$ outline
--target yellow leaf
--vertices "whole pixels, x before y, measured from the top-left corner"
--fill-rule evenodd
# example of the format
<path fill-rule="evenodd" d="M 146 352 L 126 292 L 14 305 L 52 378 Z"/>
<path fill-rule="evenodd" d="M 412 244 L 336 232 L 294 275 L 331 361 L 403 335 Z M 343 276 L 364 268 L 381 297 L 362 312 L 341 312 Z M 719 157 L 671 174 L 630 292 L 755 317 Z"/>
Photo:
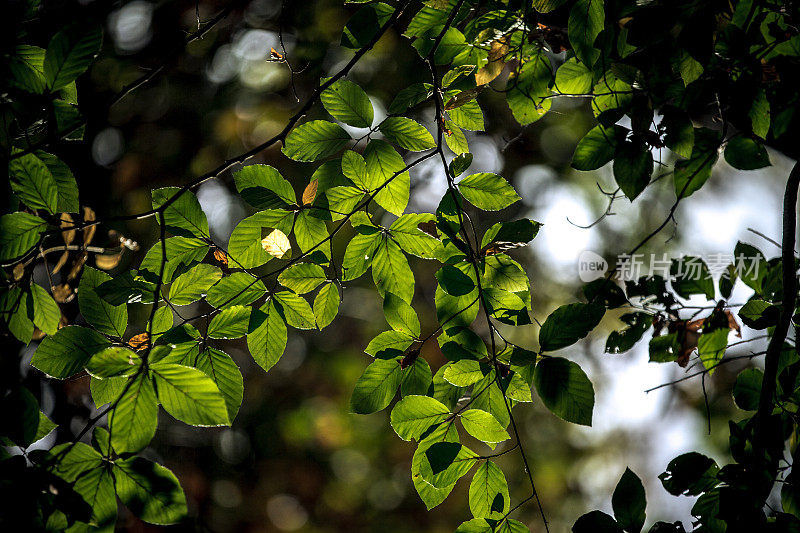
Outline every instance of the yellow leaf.
<path fill-rule="evenodd" d="M 311 205 L 315 200 L 318 188 L 318 180 L 313 178 L 306 187 L 303 193 L 302 197 L 302 201 L 304 205 Z"/>
<path fill-rule="evenodd" d="M 262 248 L 271 255 L 279 259 L 287 258 L 290 254 L 291 250 L 291 245 L 287 236 L 281 231 L 275 228 L 273 231 L 261 240 Z"/>
<path fill-rule="evenodd" d="M 506 63 L 506 59 L 509 52 L 509 47 L 505 37 L 493 41 L 488 55 L 488 63 L 476 72 L 476 84 L 480 86 L 488 83 L 495 79 L 502 71 Z"/>

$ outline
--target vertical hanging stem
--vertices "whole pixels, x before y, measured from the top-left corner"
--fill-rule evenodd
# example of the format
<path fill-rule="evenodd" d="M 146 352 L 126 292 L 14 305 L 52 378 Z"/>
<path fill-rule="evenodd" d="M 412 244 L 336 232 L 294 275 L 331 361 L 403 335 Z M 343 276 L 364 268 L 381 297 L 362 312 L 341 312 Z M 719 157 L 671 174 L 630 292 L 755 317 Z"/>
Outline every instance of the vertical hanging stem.
<path fill-rule="evenodd" d="M 765 361 L 765 368 L 758 409 L 755 416 L 754 443 L 757 458 L 764 454 L 764 430 L 765 420 L 772 413 L 776 385 L 778 365 L 782 348 L 788 332 L 796 305 L 797 293 L 797 281 L 794 252 L 796 241 L 797 209 L 798 188 L 800 187 L 800 162 L 796 162 L 788 178 L 783 202 L 782 259 L 783 298 L 780 317 L 768 346 Z"/>

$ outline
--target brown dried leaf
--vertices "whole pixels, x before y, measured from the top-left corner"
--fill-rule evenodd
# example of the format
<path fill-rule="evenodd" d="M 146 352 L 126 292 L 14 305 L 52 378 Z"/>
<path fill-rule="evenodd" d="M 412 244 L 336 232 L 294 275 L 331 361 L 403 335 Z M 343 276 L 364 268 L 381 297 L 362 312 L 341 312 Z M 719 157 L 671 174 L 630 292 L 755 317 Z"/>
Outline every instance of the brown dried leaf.
<path fill-rule="evenodd" d="M 280 53 L 273 47 L 271 47 L 270 52 L 270 59 L 268 60 L 273 61 L 280 62 L 284 60 L 284 56 Z"/>
<path fill-rule="evenodd" d="M 476 72 L 475 76 L 477 85 L 483 85 L 487 84 L 496 78 L 502 71 L 506 63 L 505 59 L 509 51 L 509 46 L 505 37 L 492 41 L 490 50 L 488 54 L 488 63 Z"/>
<path fill-rule="evenodd" d="M 12 273 L 14 281 L 18 281 L 21 280 L 24 274 L 25 269 L 23 264 L 22 263 L 18 263 L 18 264 L 14 266 Z"/>
<path fill-rule="evenodd" d="M 89 245 L 93 239 L 96 232 L 96 226 L 92 225 L 83 229 L 84 237 L 84 245 Z M 96 214 L 91 208 L 84 206 L 83 209 L 83 218 L 84 222 L 92 222 L 96 221 Z"/>
<path fill-rule="evenodd" d="M 123 253 L 124 248 L 119 248 L 116 252 L 109 254 L 97 254 L 95 257 L 95 264 L 99 269 L 106 270 L 110 270 L 118 266 L 121 260 Z"/>
<path fill-rule="evenodd" d="M 68 280 L 72 280 L 76 279 L 82 270 L 85 263 L 87 259 L 88 255 L 86 251 L 80 251 L 75 257 L 70 271 L 67 277 Z"/>
<path fill-rule="evenodd" d="M 60 227 L 63 228 L 72 228 L 74 225 L 74 221 L 69 213 L 61 213 L 60 218 L 61 222 Z M 62 236 L 65 244 L 69 245 L 73 242 L 76 235 L 76 229 L 66 229 L 62 231 Z"/>
<path fill-rule="evenodd" d="M 314 201 L 316 197 L 318 189 L 318 179 L 312 179 L 309 183 L 305 188 L 302 197 L 302 201 L 304 205 L 311 205 Z"/>
<path fill-rule="evenodd" d="M 482 85 L 480 86 L 462 91 L 449 100 L 443 108 L 447 111 L 458 108 L 475 99 L 480 92 L 486 87 Z"/>
<path fill-rule="evenodd" d="M 223 251 L 219 249 L 215 249 L 213 254 L 216 261 L 225 267 L 228 267 L 228 263 L 229 265 L 227 254 Z"/>
<path fill-rule="evenodd" d="M 139 351 L 147 348 L 149 337 L 147 332 L 143 332 L 132 337 L 128 342 L 129 346 L 134 350 Z"/>
<path fill-rule="evenodd" d="M 53 296 L 56 302 L 61 303 L 67 303 L 71 301 L 74 297 L 74 291 L 70 285 L 66 283 L 53 287 L 52 290 Z"/>

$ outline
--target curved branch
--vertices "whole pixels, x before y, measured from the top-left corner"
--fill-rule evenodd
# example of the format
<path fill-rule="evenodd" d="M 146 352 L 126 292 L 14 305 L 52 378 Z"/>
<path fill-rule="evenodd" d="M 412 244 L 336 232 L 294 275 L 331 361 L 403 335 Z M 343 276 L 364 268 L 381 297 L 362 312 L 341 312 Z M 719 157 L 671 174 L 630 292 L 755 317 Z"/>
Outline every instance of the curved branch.
<path fill-rule="evenodd" d="M 772 413 L 776 385 L 778 365 L 783 345 L 786 339 L 796 305 L 797 295 L 797 277 L 795 265 L 794 249 L 796 242 L 797 209 L 798 191 L 800 187 L 800 162 L 797 162 L 790 173 L 785 190 L 783 206 L 783 227 L 781 264 L 782 268 L 783 292 L 781 314 L 767 349 L 765 360 L 765 368 L 758 408 L 755 417 L 754 442 L 758 457 L 764 450 L 763 428 L 766 418 Z"/>

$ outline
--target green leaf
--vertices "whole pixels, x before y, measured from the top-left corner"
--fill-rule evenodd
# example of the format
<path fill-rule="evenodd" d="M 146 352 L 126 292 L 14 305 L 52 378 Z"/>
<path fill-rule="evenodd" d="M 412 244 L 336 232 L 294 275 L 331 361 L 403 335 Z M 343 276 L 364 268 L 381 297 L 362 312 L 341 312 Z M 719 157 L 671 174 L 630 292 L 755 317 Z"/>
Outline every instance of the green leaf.
<path fill-rule="evenodd" d="M 454 533 L 493 533 L 495 528 L 486 520 L 482 518 L 472 518 L 474 519 L 461 523 Z"/>
<path fill-rule="evenodd" d="M 402 215 L 408 203 L 410 192 L 410 175 L 405 169 L 406 165 L 403 159 L 391 145 L 382 140 L 371 140 L 364 151 L 367 174 L 371 182 L 375 184 L 374 188 L 383 187 L 375 196 L 375 202 L 388 211 L 398 216 Z"/>
<path fill-rule="evenodd" d="M 379 128 L 382 134 L 388 139 L 398 145 L 408 150 L 415 151 L 421 151 L 436 147 L 436 144 L 432 136 L 428 130 L 418 123 L 411 119 L 403 117 L 388 117 L 380 124 Z"/>
<path fill-rule="evenodd" d="M 558 69 L 555 76 L 555 88 L 558 93 L 565 94 L 585 94 L 590 92 L 592 88 L 592 74 L 585 64 L 579 62 L 573 57 L 564 62 Z"/>
<path fill-rule="evenodd" d="M 462 477 L 467 474 L 477 461 L 478 455 L 463 445 L 452 442 L 437 442 L 425 450 L 423 460 L 420 466 L 420 473 L 424 479 L 437 488 L 443 488 L 454 484 Z"/>
<path fill-rule="evenodd" d="M 364 233 L 358 233 L 351 239 L 347 246 L 342 263 L 343 281 L 350 281 L 356 279 L 365 273 L 370 267 L 374 258 L 375 253 L 379 245 L 383 243 L 380 232 L 364 229 Z"/>
<path fill-rule="evenodd" d="M 367 414 L 379 411 L 387 407 L 395 395 L 400 384 L 402 373 L 399 363 L 393 359 L 375 359 L 365 370 L 356 383 L 350 401 L 350 411 L 359 414 Z"/>
<path fill-rule="evenodd" d="M 503 323 L 513 325 L 525 325 L 531 323 L 526 304 L 521 297 L 512 292 L 493 287 L 485 287 L 482 293 L 482 300 L 492 317 Z"/>
<path fill-rule="evenodd" d="M 758 91 L 748 114 L 751 120 L 752 130 L 754 134 L 763 139 L 767 139 L 771 123 L 771 116 L 769 100 L 767 98 L 766 92 L 762 87 Z"/>
<path fill-rule="evenodd" d="M 116 492 L 120 499 L 134 515 L 147 522 L 154 524 L 167 525 L 179 522 L 187 513 L 185 497 L 178 481 L 172 472 L 160 465 L 140 457 L 132 457 L 125 459 L 118 460 L 114 463 L 113 474 Z"/>
<path fill-rule="evenodd" d="M 34 331 L 33 312 L 33 300 L 30 292 L 22 290 L 19 286 L 0 291 L 0 312 L 4 317 L 9 331 L 21 342 L 28 345 L 32 339 Z"/>
<path fill-rule="evenodd" d="M 152 379 L 144 373 L 135 377 L 123 395 L 112 400 L 117 402 L 109 417 L 109 425 L 111 436 L 111 444 L 118 453 L 138 452 L 148 445 L 155 434 L 158 418 L 158 403 Z"/>
<path fill-rule="evenodd" d="M 581 516 L 572 527 L 572 533 L 623 533 L 622 529 L 612 517 L 601 511 L 595 510 Z"/>
<path fill-rule="evenodd" d="M 351 126 L 362 128 L 367 128 L 371 126 L 373 119 L 373 110 L 372 105 L 367 95 L 361 87 L 351 81 L 339 79 L 321 93 L 320 99 L 327 111 L 335 118 Z"/>
<path fill-rule="evenodd" d="M 280 291 L 273 294 L 274 301 L 276 306 L 282 314 L 288 324 L 293 327 L 299 329 L 313 329 L 316 327 L 315 318 L 312 308 L 306 300 L 297 294 L 287 291 Z"/>
<path fill-rule="evenodd" d="M 94 58 L 99 52 L 102 45 L 102 27 L 93 25 L 88 27 L 72 26 L 55 34 L 49 43 L 46 51 L 43 69 L 48 88 L 52 92 L 64 88 L 86 70 Z"/>
<path fill-rule="evenodd" d="M 42 412 L 39 412 L 39 422 L 36 431 L 35 435 L 32 442 L 36 442 L 40 440 L 50 434 L 54 429 L 58 427 L 58 424 L 54 423 L 49 417 Z"/>
<path fill-rule="evenodd" d="M 59 306 L 46 290 L 41 286 L 35 283 L 31 283 L 31 294 L 33 306 L 33 322 L 40 330 L 48 335 L 54 335 L 58 329 L 58 327 L 61 317 L 61 312 Z"/>
<path fill-rule="evenodd" d="M 671 286 L 680 297 L 688 299 L 695 294 L 702 294 L 708 299 L 713 299 L 715 295 L 715 290 L 713 278 L 705 262 L 698 257 L 690 256 L 685 256 L 679 259 L 674 259 L 671 266 L 670 271 L 672 277 Z"/>
<path fill-rule="evenodd" d="M 546 55 L 541 50 L 530 59 L 523 63 L 518 76 L 509 78 L 506 89 L 506 100 L 515 119 L 523 126 L 533 123 L 541 118 L 551 107 L 552 99 L 546 98 L 552 94 L 550 87 L 553 77 L 550 62 Z"/>
<path fill-rule="evenodd" d="M 341 45 L 348 48 L 357 49 L 366 46 L 379 30 L 388 20 L 394 11 L 394 8 L 382 2 L 374 2 L 358 10 L 350 19 L 346 24 L 343 30 L 341 41 Z"/>
<path fill-rule="evenodd" d="M 402 114 L 431 97 L 433 93 L 432 89 L 432 85 L 424 83 L 415 83 L 403 89 L 396 94 L 388 109 L 388 113 L 393 115 Z"/>
<path fill-rule="evenodd" d="M 246 306 L 238 305 L 226 308 L 214 316 L 209 324 L 207 333 L 209 337 L 219 339 L 229 339 L 242 337 L 251 331 L 251 308 Z"/>
<path fill-rule="evenodd" d="M 282 314 L 271 299 L 263 305 L 258 313 L 254 312 L 250 324 L 250 330 L 247 336 L 247 343 L 249 351 L 256 362 L 266 371 L 277 363 L 285 350 L 287 342 L 287 326 Z"/>
<path fill-rule="evenodd" d="M 447 110 L 453 123 L 463 129 L 474 131 L 482 131 L 485 129 L 483 113 L 477 101 L 478 100 L 471 100 L 455 108 Z"/>
<path fill-rule="evenodd" d="M 442 290 L 448 295 L 457 297 L 470 294 L 475 291 L 476 285 L 471 277 L 455 266 L 451 265 L 443 265 L 436 273 L 436 277 Z"/>
<path fill-rule="evenodd" d="M 471 203 L 477 207 L 486 210 L 494 211 L 501 210 L 511 205 L 521 199 L 512 186 L 503 178 L 497 174 L 489 173 L 479 173 L 470 175 L 462 179 L 458 184 L 459 192 Z"/>
<path fill-rule="evenodd" d="M 780 308 L 762 300 L 754 299 L 747 302 L 740 310 L 738 314 L 743 323 L 750 328 L 755 329 L 765 329 L 777 324 L 780 316 Z"/>
<path fill-rule="evenodd" d="M 437 442 L 458 442 L 458 433 L 453 422 L 439 425 L 432 429 L 429 434 L 422 438 L 413 456 L 411 470 L 413 483 L 416 490 L 428 509 L 435 507 L 444 501 L 454 487 L 455 483 L 443 488 L 437 488 L 432 485 L 422 477 L 421 472 L 422 464 L 426 461 L 425 452 L 430 446 Z"/>
<path fill-rule="evenodd" d="M 717 149 L 719 144 L 718 134 L 705 128 L 695 129 L 694 136 L 695 141 L 689 160 L 676 162 L 673 178 L 676 195 L 681 199 L 689 196 L 701 188 L 711 176 L 713 167 L 719 157 Z"/>
<path fill-rule="evenodd" d="M 332 155 L 340 151 L 351 139 L 348 133 L 340 126 L 332 122 L 321 120 L 315 120 L 303 124 L 293 129 L 286 138 L 282 151 L 286 156 L 297 161 L 316 161 Z"/>
<path fill-rule="evenodd" d="M 321 330 L 328 326 L 337 315 L 340 303 L 340 296 L 338 286 L 333 282 L 329 282 L 322 287 L 316 296 L 313 303 L 313 310 L 317 327 Z"/>
<path fill-rule="evenodd" d="M 412 440 L 420 440 L 425 433 L 433 426 L 444 422 L 450 415 L 450 410 L 438 400 L 425 396 L 411 395 L 403 398 L 393 408 L 391 414 L 391 425 L 400 438 L 407 441 Z"/>
<path fill-rule="evenodd" d="M 360 154 L 351 150 L 346 150 L 342 156 L 341 167 L 343 175 L 350 180 L 361 190 L 371 192 L 383 183 L 378 182 L 378 174 L 368 174 L 366 164 L 364 157 Z"/>
<path fill-rule="evenodd" d="M 439 336 L 438 341 L 444 355 L 452 361 L 457 361 L 463 359 L 472 359 L 476 360 L 488 357 L 486 346 L 481 337 L 467 327 L 463 326 L 448 326 L 447 329 Z"/>
<path fill-rule="evenodd" d="M 127 382 L 127 378 L 123 377 L 100 379 L 92 377 L 90 380 L 90 392 L 96 407 L 98 408 L 105 404 L 109 404 L 121 396 Z"/>
<path fill-rule="evenodd" d="M 142 362 L 140 357 L 132 351 L 126 348 L 117 346 L 113 346 L 104 349 L 93 355 L 90 360 L 86 363 L 85 367 L 88 373 L 92 376 L 101 379 L 120 376 L 129 376 L 137 372 Z"/>
<path fill-rule="evenodd" d="M 0 439 L 5 447 L 11 445 L 10 441 L 25 448 L 35 441 L 41 416 L 37 400 L 27 388 L 14 386 L 9 393 L 0 398 L 0 408 L 5 413 L 14 413 L 14 416 L 6 415 L 0 428 Z"/>
<path fill-rule="evenodd" d="M 79 196 L 77 183 L 69 167 L 54 155 L 38 150 L 35 154 L 47 167 L 56 183 L 58 196 L 57 207 L 57 212 L 63 212 L 76 213 L 79 209 Z"/>
<path fill-rule="evenodd" d="M 224 398 L 229 420 L 234 421 L 243 400 L 243 379 L 240 371 L 236 364 L 228 354 L 213 348 L 207 348 L 199 355 L 194 366 L 208 376 L 215 384 Z"/>
<path fill-rule="evenodd" d="M 19 45 L 14 49 L 14 53 L 10 58 L 8 63 L 9 77 L 9 84 L 31 93 L 36 94 L 41 94 L 45 93 L 46 83 L 43 70 L 43 66 L 45 55 L 45 50 L 39 47 L 27 45 Z"/>
<path fill-rule="evenodd" d="M 421 357 L 416 357 L 411 365 L 403 369 L 400 390 L 403 397 L 411 395 L 424 395 L 428 393 L 431 388 L 432 382 L 432 372 L 429 365 L 425 359 Z M 401 362 L 401 368 L 407 363 Z"/>
<path fill-rule="evenodd" d="M 23 212 L 16 212 L 0 216 L 0 261 L 7 261 L 21 257 L 30 251 L 39 242 L 40 236 L 47 228 L 47 223 L 39 217 Z"/>
<path fill-rule="evenodd" d="M 473 160 L 473 155 L 469 153 L 466 153 L 455 156 L 451 161 L 448 166 L 449 171 L 451 176 L 455 178 L 459 176 L 465 172 L 471 165 Z"/>
<path fill-rule="evenodd" d="M 506 430 L 497 419 L 488 412 L 478 409 L 469 409 L 460 414 L 460 418 L 465 430 L 471 435 L 477 439 L 488 444 L 493 447 L 498 443 L 509 439 L 510 437 Z"/>
<path fill-rule="evenodd" d="M 232 266 L 249 269 L 263 265 L 275 256 L 263 248 L 262 240 L 276 230 L 288 235 L 292 230 L 294 219 L 294 214 L 288 211 L 272 210 L 265 210 L 257 213 L 241 221 L 233 231 L 229 239 L 227 252 Z"/>
<path fill-rule="evenodd" d="M 299 263 L 289 267 L 278 276 L 278 281 L 287 288 L 298 294 L 304 294 L 310 292 L 316 288 L 327 279 L 324 270 L 318 265 L 311 263 Z"/>
<path fill-rule="evenodd" d="M 166 229 L 176 236 L 210 238 L 208 222 L 197 198 L 192 192 L 183 190 L 177 187 L 165 187 L 152 190 L 152 204 L 154 209 L 159 209 L 172 199 L 177 198 L 163 210 Z"/>
<path fill-rule="evenodd" d="M 51 376 L 62 379 L 68 377 L 81 370 L 89 359 L 95 354 L 107 347 L 110 343 L 104 336 L 92 329 L 78 326 L 68 326 L 57 330 L 53 335 L 46 337 L 38 347 L 31 364 Z M 13 321 L 9 323 L 10 330 L 14 331 Z"/>
<path fill-rule="evenodd" d="M 753 139 L 746 137 L 740 135 L 732 138 L 727 143 L 724 154 L 725 160 L 733 167 L 740 170 L 754 170 L 770 166 L 770 160 L 766 150 L 762 143 Z"/>
<path fill-rule="evenodd" d="M 628 468 L 626 468 L 614 491 L 612 498 L 612 504 L 615 518 L 619 524 L 626 531 L 630 533 L 639 533 L 644 525 L 646 504 L 645 491 L 641 481 L 637 475 Z"/>
<path fill-rule="evenodd" d="M 698 356 L 710 375 L 714 373 L 718 364 L 722 359 L 726 350 L 730 330 L 726 327 L 708 332 L 704 332 L 698 340 L 697 350 Z"/>
<path fill-rule="evenodd" d="M 624 129 L 618 126 L 608 128 L 598 125 L 589 131 L 580 141 L 577 146 L 573 155 L 571 166 L 578 170 L 586 171 L 595 170 L 605 165 L 613 159 L 618 145 L 624 134 Z"/>
<path fill-rule="evenodd" d="M 534 9 L 540 13 L 548 13 L 556 9 L 568 1 L 566 0 L 533 0 L 532 3 Z"/>
<path fill-rule="evenodd" d="M 607 339 L 605 352 L 615 354 L 623 353 L 631 349 L 642 337 L 652 324 L 652 316 L 646 313 L 638 312 L 624 314 L 619 318 L 629 326 L 623 330 L 612 332 Z"/>
<path fill-rule="evenodd" d="M 618 148 L 613 165 L 614 176 L 617 183 L 627 197 L 632 201 L 649 185 L 654 166 L 652 153 L 644 143 L 625 142 Z"/>
<path fill-rule="evenodd" d="M 423 258 L 433 258 L 437 249 L 441 244 L 439 240 L 422 230 L 420 225 L 427 224 L 431 224 L 434 220 L 434 216 L 430 214 L 404 214 L 394 221 L 388 229 L 393 240 L 398 243 L 405 252 Z"/>
<path fill-rule="evenodd" d="M 10 184 L 12 189 L 22 202 L 34 209 L 44 209 L 54 215 L 58 209 L 58 190 L 56 181 L 45 163 L 33 154 L 28 154 L 11 160 L 8 167 Z"/>
<path fill-rule="evenodd" d="M 704 69 L 702 64 L 696 60 L 684 49 L 678 49 L 673 56 L 672 61 L 676 69 L 680 74 L 685 86 L 687 86 L 697 80 L 702 74 Z"/>
<path fill-rule="evenodd" d="M 235 272 L 230 275 L 222 277 L 216 284 L 209 288 L 206 297 L 207 302 L 211 305 L 217 308 L 227 308 L 239 305 L 249 305 L 268 292 L 264 283 L 260 280 L 245 272 Z"/>
<path fill-rule="evenodd" d="M 443 376 L 446 381 L 458 387 L 465 387 L 473 384 L 483 379 L 484 373 L 479 362 L 475 360 L 465 359 L 453 362 L 446 367 Z"/>
<path fill-rule="evenodd" d="M 75 491 L 82 496 L 86 503 L 90 506 L 92 511 L 91 518 L 91 524 L 99 530 L 113 530 L 117 517 L 117 500 L 114 487 L 114 479 L 109 468 L 96 468 L 87 471 L 76 480 L 74 486 Z"/>
<path fill-rule="evenodd" d="M 371 264 L 373 279 L 379 293 L 383 298 L 388 293 L 393 293 L 409 304 L 412 300 L 414 292 L 414 275 L 400 247 L 392 240 L 383 238 L 375 251 Z"/>
<path fill-rule="evenodd" d="M 599 0 L 578 0 L 570 11 L 568 23 L 568 38 L 577 57 L 586 66 L 591 67 L 600 55 L 600 50 L 594 46 L 595 40 L 603 29 L 605 21 L 604 3 Z"/>
<path fill-rule="evenodd" d="M 122 337 L 127 327 L 128 317 L 127 309 L 125 305 L 114 306 L 106 302 L 99 297 L 95 290 L 100 284 L 111 279 L 110 275 L 93 268 L 86 266 L 83 271 L 78 290 L 78 300 L 81 313 L 84 319 L 100 331 L 113 336 Z"/>
<path fill-rule="evenodd" d="M 667 147 L 681 157 L 687 159 L 691 157 L 694 141 L 694 129 L 690 117 L 685 113 L 671 112 L 665 114 L 661 122 L 660 126 L 665 129 L 664 142 Z"/>
<path fill-rule="evenodd" d="M 446 120 L 444 136 L 445 142 L 449 149 L 456 155 L 461 155 L 469 153 L 469 146 L 465 135 L 461 129 L 456 124 L 449 120 Z"/>
<path fill-rule="evenodd" d="M 212 426 L 231 425 L 224 397 L 213 380 L 200 370 L 185 366 L 160 362 L 150 365 L 150 369 L 154 377 L 159 401 L 167 412 L 177 419 L 191 425 L 200 426 Z"/>
<path fill-rule="evenodd" d="M 761 392 L 763 377 L 763 373 L 760 369 L 750 368 L 744 370 L 738 374 L 732 392 L 735 403 L 741 409 L 749 411 L 757 411 Z"/>
<path fill-rule="evenodd" d="M 488 517 L 499 518 L 510 510 L 510 500 L 509 491 L 506 479 L 502 471 L 494 462 L 487 460 L 478 466 L 469 487 L 469 506 L 474 517 L 479 518 Z"/>
<path fill-rule="evenodd" d="M 552 412 L 566 421 L 582 425 L 591 426 L 594 401 L 594 390 L 592 384 L 578 364 L 562 358 L 549 357 L 543 359 L 536 365 L 534 375 L 534 384 L 539 395 L 546 407 Z"/>
<path fill-rule="evenodd" d="M 554 351 L 571 345 L 588 335 L 599 323 L 605 314 L 605 306 L 594 304 L 574 303 L 561 306 L 548 316 L 541 328 L 539 335 L 539 341 L 542 351 Z"/>
<path fill-rule="evenodd" d="M 394 359 L 399 356 L 402 356 L 406 350 L 410 347 L 413 342 L 413 338 L 409 334 L 398 331 L 393 330 L 380 333 L 370 341 L 364 352 L 378 359 Z"/>
<path fill-rule="evenodd" d="M 696 452 L 689 452 L 672 459 L 665 470 L 659 477 L 666 491 L 675 496 L 681 495 L 696 496 L 719 484 L 716 476 L 719 469 L 714 460 Z"/>
<path fill-rule="evenodd" d="M 317 250 L 321 252 L 328 258 L 331 256 L 329 234 L 325 221 L 314 216 L 311 210 L 303 210 L 297 216 L 294 227 L 295 238 L 301 251 L 305 253 L 313 250 Z"/>
<path fill-rule="evenodd" d="M 341 218 L 353 212 L 361 201 L 364 196 L 364 191 L 355 187 L 345 186 L 339 186 L 328 189 L 325 194 L 328 201 L 328 206 L 331 212 L 332 217 L 336 217 Z"/>
<path fill-rule="evenodd" d="M 416 338 L 420 336 L 421 332 L 420 323 L 416 313 L 409 303 L 394 294 L 387 292 L 384 299 L 383 306 L 383 311 L 387 321 L 394 330 L 399 331 Z"/>
<path fill-rule="evenodd" d="M 166 260 L 164 271 L 164 283 L 170 283 L 174 276 L 182 273 L 201 261 L 207 254 L 210 246 L 204 241 L 196 238 L 176 237 L 166 239 Z M 139 274 L 148 282 L 155 283 L 161 270 L 162 254 L 162 243 L 158 242 L 147 252 L 140 266 Z"/>
<path fill-rule="evenodd" d="M 490 227 L 485 233 L 481 241 L 481 248 L 485 249 L 491 244 L 496 243 L 498 248 L 504 250 L 510 248 L 514 248 L 528 243 L 533 240 L 538 233 L 541 223 L 528 219 L 522 219 L 520 220 L 505 222 L 499 222 Z"/>
<path fill-rule="evenodd" d="M 198 264 L 187 272 L 177 277 L 170 288 L 169 297 L 170 302 L 175 305 L 185 305 L 197 301 L 207 293 L 210 287 L 222 278 L 222 272 L 218 267 L 207 264 Z"/>
<path fill-rule="evenodd" d="M 248 203 L 259 209 L 284 209 L 297 203 L 295 192 L 290 183 L 272 166 L 260 164 L 246 166 L 234 173 L 234 178 L 237 190 Z"/>

